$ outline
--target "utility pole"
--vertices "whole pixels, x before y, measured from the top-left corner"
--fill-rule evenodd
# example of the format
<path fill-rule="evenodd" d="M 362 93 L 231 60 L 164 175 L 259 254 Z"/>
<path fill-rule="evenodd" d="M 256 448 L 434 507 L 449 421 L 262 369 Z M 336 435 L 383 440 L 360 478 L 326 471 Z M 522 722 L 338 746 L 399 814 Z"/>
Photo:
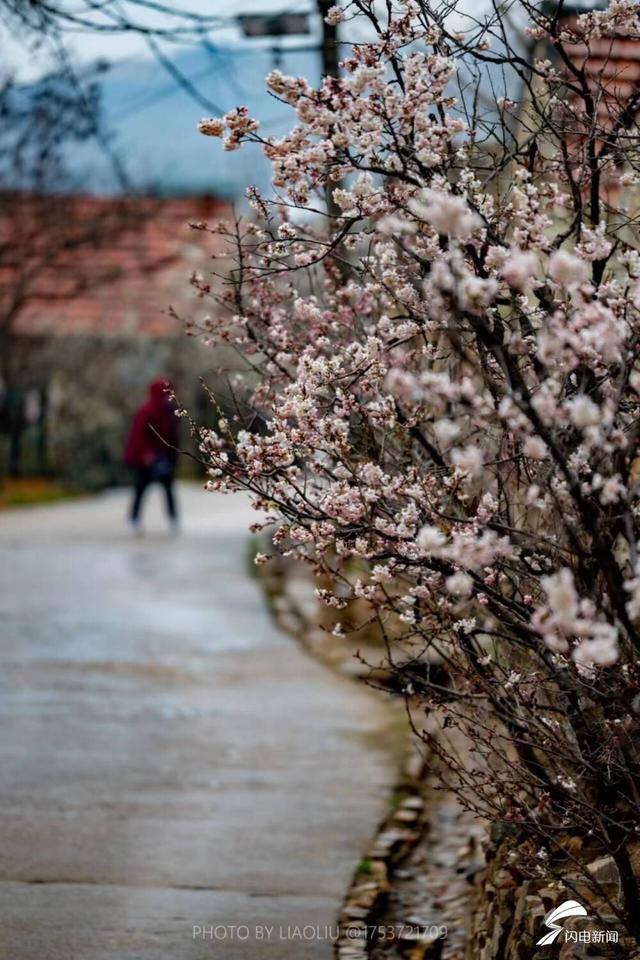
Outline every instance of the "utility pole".
<path fill-rule="evenodd" d="M 270 37 L 275 38 L 309 33 L 308 13 L 288 13 L 258 14 L 242 14 L 237 18 L 244 37 Z M 339 52 L 338 25 L 326 22 L 327 13 L 335 4 L 335 0 L 316 0 L 316 8 L 321 20 L 321 32 L 319 45 L 301 47 L 297 49 L 313 50 L 319 52 L 321 61 L 321 73 L 323 77 L 337 78 L 339 74 Z M 332 195 L 338 184 L 327 184 L 325 192 L 327 211 L 330 217 L 337 218 L 341 212 L 335 203 Z M 278 64 L 281 55 L 288 48 L 274 45 L 273 51 Z"/>
<path fill-rule="evenodd" d="M 330 0 L 317 0 L 317 6 L 321 19 L 321 44 L 320 48 L 322 69 L 322 75 L 336 78 L 339 76 L 338 29 L 337 25 L 326 22 L 326 17 L 329 10 L 335 4 Z M 329 217 L 337 217 L 341 213 L 333 198 L 333 191 L 339 184 L 327 183 L 325 190 L 325 200 Z"/>
<path fill-rule="evenodd" d="M 325 76 L 338 77 L 339 71 L 338 65 L 339 61 L 338 48 L 338 27 L 334 24 L 327 23 L 325 19 L 329 10 L 335 4 L 330 0 L 317 0 L 318 9 L 321 19 L 322 28 L 321 51 L 322 71 Z"/>

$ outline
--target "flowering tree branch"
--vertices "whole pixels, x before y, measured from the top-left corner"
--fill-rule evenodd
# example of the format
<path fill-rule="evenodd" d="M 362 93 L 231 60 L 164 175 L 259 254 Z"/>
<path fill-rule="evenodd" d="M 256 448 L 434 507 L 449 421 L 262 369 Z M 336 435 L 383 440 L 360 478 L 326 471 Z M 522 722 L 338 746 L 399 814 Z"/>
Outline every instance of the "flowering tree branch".
<path fill-rule="evenodd" d="M 637 235 L 638 141 L 625 133 L 637 119 L 638 93 L 626 93 L 614 59 L 617 39 L 640 41 L 638 6 L 614 0 L 606 11 L 568 16 L 524 2 L 530 25 L 516 31 L 499 8 L 456 34 L 445 11 L 424 0 L 385 6 L 356 0 L 327 14 L 335 22 L 365 21 L 368 39 L 354 43 L 339 72 L 314 89 L 303 79 L 272 72 L 267 85 L 296 112 L 291 134 L 266 140 L 244 107 L 200 124 L 202 133 L 222 138 L 227 151 L 258 142 L 273 164 L 274 199 L 249 191 L 260 222 L 217 227 L 235 246 L 236 262 L 202 335 L 237 348 L 248 370 L 239 385 L 249 407 L 260 412 L 263 430 L 250 429 L 245 415 L 198 434 L 213 490 L 249 489 L 277 522 L 273 542 L 287 555 L 301 558 L 326 575 L 318 599 L 339 611 L 355 598 L 367 602 L 407 695 L 416 732 L 440 753 L 448 779 L 466 804 L 484 817 L 515 823 L 531 841 L 530 874 L 548 875 L 571 833 L 589 854 L 608 852 L 618 868 L 623 899 L 613 902 L 581 864 L 582 876 L 616 911 L 631 937 L 640 940 L 640 895 L 631 860 L 640 820 L 640 671 L 640 569 L 638 555 L 640 254 Z M 442 731 L 459 727 L 472 747 L 462 760 L 416 720 L 416 710 L 438 717 Z M 436 660 L 447 666 L 449 684 L 430 675 Z M 505 94 L 486 107 L 486 91 L 501 83 Z M 208 283 L 195 279 L 204 297 L 211 295 Z M 323 214 L 325 191 L 333 203 Z"/>

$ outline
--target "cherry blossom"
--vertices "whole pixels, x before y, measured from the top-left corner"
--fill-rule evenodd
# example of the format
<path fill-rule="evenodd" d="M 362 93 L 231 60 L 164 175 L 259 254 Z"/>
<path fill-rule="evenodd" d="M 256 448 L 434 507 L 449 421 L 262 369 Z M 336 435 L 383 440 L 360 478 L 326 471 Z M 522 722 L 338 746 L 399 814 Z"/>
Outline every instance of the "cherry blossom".
<path fill-rule="evenodd" d="M 600 119 L 594 94 L 571 68 L 576 52 L 603 37 L 640 37 L 637 4 L 613 0 L 606 10 L 557 19 L 527 1 L 531 35 L 548 44 L 549 55 L 525 63 L 520 44 L 509 46 L 506 20 L 454 35 L 431 3 L 399 1 L 379 14 L 365 2 L 328 12 L 345 33 L 360 18 L 366 39 L 343 48 L 339 77 L 325 77 L 318 86 L 273 70 L 268 89 L 292 107 L 292 129 L 283 137 L 267 137 L 243 107 L 200 125 L 204 134 L 221 137 L 227 150 L 253 143 L 272 162 L 274 194 L 248 193 L 255 220 L 216 227 L 231 243 L 234 262 L 220 291 L 195 278 L 199 294 L 217 300 L 198 334 L 241 355 L 226 418 L 214 431 L 196 428 L 211 490 L 251 490 L 258 508 L 269 509 L 274 547 L 323 576 L 317 598 L 341 614 L 339 634 L 349 637 L 351 601 L 367 606 L 393 668 L 397 657 L 447 664 L 453 688 L 414 677 L 412 702 L 462 728 L 473 743 L 478 765 L 462 767 L 448 754 L 463 800 L 484 817 L 511 820 L 553 849 L 555 835 L 570 827 L 611 854 L 623 876 L 626 845 L 639 816 L 640 766 L 631 713 L 640 684 L 640 508 L 638 502 L 640 398 L 640 256 L 637 249 L 637 139 L 627 137 L 629 107 L 605 92 L 611 120 Z M 462 67 L 481 78 L 491 61 L 511 77 L 499 121 L 465 87 Z M 620 916 L 637 934 L 640 903 L 629 882 Z M 417 732 L 435 750 L 441 749 L 420 724 Z"/>

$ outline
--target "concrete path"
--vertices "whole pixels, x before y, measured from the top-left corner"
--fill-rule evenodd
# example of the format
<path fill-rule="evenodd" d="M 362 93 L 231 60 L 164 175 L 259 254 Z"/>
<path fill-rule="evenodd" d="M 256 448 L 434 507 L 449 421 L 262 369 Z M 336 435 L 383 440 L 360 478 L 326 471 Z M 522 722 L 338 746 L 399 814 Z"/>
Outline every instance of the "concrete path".
<path fill-rule="evenodd" d="M 120 493 L 77 502 L 0 514 L 0 959 L 5 960 L 228 960 L 329 958 L 331 927 L 354 866 L 383 811 L 393 768 L 389 712 L 376 695 L 328 673 L 272 628 L 256 584 L 248 576 L 246 527 L 253 515 L 244 499 L 205 495 L 197 486 L 180 489 L 185 531 L 175 540 L 165 533 L 155 490 L 147 503 L 148 536 L 136 540 L 124 527 L 126 497 Z"/>

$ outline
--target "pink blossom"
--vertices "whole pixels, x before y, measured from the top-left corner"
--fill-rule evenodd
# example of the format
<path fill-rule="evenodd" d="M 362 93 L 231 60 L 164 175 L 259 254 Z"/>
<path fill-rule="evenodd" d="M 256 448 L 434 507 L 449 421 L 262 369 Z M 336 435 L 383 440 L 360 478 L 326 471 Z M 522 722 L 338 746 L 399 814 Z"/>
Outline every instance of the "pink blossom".
<path fill-rule="evenodd" d="M 593 664 L 601 666 L 609 666 L 617 661 L 619 654 L 617 643 L 617 633 L 615 628 L 610 628 L 606 625 L 607 629 L 592 639 L 583 640 L 575 649 L 572 654 L 573 659 L 580 664 Z"/>
<path fill-rule="evenodd" d="M 548 456 L 548 451 L 545 443 L 539 437 L 531 436 L 526 438 L 523 447 L 523 452 L 525 456 L 535 460 L 543 460 Z"/>
<path fill-rule="evenodd" d="M 524 290 L 529 286 L 531 281 L 535 274 L 536 268 L 536 259 L 533 253 L 516 250 L 507 255 L 500 269 L 500 273 L 505 282 L 511 286 L 519 290 Z"/>
<path fill-rule="evenodd" d="M 451 236 L 461 240 L 466 240 L 479 225 L 479 219 L 462 197 L 455 196 L 445 190 L 425 189 L 419 196 L 412 200 L 410 205 L 411 209 L 416 215 L 430 224 L 439 233 Z"/>
<path fill-rule="evenodd" d="M 334 26 L 340 24 L 344 19 L 344 13 L 339 6 L 333 6 L 329 8 L 329 9 L 325 18 L 325 21 L 329 24 Z"/>
<path fill-rule="evenodd" d="M 473 586 L 473 581 L 469 575 L 461 571 L 447 578 L 445 582 L 445 587 L 448 592 L 454 595 L 463 597 L 467 596 L 472 592 Z"/>
<path fill-rule="evenodd" d="M 554 252 L 551 256 L 549 262 L 549 273 L 552 279 L 564 287 L 570 287 L 583 282 L 587 279 L 588 273 L 588 265 L 584 260 L 565 250 L 561 249 Z"/>

